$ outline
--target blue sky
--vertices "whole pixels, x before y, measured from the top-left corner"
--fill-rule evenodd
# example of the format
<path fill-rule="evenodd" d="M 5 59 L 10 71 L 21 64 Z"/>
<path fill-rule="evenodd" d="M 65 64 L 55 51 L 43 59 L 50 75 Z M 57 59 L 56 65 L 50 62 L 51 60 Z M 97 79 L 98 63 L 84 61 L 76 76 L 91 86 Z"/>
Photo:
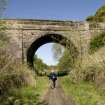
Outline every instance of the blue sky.
<path fill-rule="evenodd" d="M 75 20 L 85 20 L 86 17 L 90 15 L 94 14 L 97 9 L 98 8 L 105 3 L 105 0 L 9 0 L 9 2 L 5 15 L 6 13 L 6 17 L 11 18 L 25 18 L 42 19 L 52 19 Z"/>
<path fill-rule="evenodd" d="M 76 20 L 80 21 L 84 21 L 87 16 L 94 15 L 97 9 L 103 5 L 104 3 L 105 5 L 105 0 L 9 0 L 8 7 L 7 5 L 7 10 L 5 12 L 5 18 L 15 18 L 20 19 L 18 18 L 25 19 L 23 18 L 30 19 L 48 19 L 65 20 L 72 20 L 76 21 Z M 37 53 L 39 57 L 44 59 L 44 62 L 50 65 L 53 65 L 57 63 L 58 62 L 55 62 L 53 58 L 51 49 L 52 45 L 53 44 L 46 44 L 48 45 L 43 45 L 37 52 Z"/>
<path fill-rule="evenodd" d="M 49 65 L 54 65 L 58 63 L 58 61 L 54 59 L 53 55 L 52 50 L 53 43 L 47 43 L 49 44 L 45 44 L 40 47 L 37 51 L 36 53 L 39 59 L 40 57 L 43 61 L 45 63 Z"/>

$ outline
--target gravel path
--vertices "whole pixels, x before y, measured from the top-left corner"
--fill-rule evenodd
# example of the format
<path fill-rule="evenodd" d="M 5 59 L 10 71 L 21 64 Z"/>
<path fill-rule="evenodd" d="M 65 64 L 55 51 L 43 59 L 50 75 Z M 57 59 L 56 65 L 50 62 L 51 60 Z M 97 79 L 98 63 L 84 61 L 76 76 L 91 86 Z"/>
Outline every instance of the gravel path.
<path fill-rule="evenodd" d="M 52 89 L 53 88 L 49 88 L 47 93 L 44 98 L 43 102 L 42 102 L 38 105 L 75 105 L 75 104 L 72 99 L 67 99 L 67 97 L 65 97 L 64 92 L 59 83 L 58 82 L 56 88 Z"/>

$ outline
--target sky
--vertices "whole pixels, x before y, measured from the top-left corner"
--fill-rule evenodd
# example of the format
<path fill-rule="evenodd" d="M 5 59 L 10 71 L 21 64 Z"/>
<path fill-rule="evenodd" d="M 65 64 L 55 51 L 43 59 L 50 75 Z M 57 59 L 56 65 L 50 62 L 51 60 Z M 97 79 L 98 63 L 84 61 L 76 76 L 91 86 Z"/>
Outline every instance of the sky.
<path fill-rule="evenodd" d="M 45 44 L 40 47 L 36 52 L 35 54 L 39 57 L 37 58 L 41 58 L 43 61 L 45 63 L 49 65 L 55 65 L 59 62 L 58 61 L 54 59 L 53 55 L 52 50 L 53 43 L 47 43 L 49 44 Z"/>
<path fill-rule="evenodd" d="M 7 18 L 24 18 L 41 19 L 55 19 L 60 20 L 58 19 L 63 20 L 85 20 L 86 17 L 92 15 L 94 15 L 95 11 L 105 3 L 105 0 L 8 0 L 9 2 L 7 8 L 6 13 L 5 13 Z"/>
<path fill-rule="evenodd" d="M 83 21 L 85 20 L 87 16 L 94 15 L 97 9 L 101 7 L 104 3 L 105 5 L 105 0 L 9 0 L 9 2 L 6 9 L 4 17 L 6 18 L 19 19 L 42 19 L 49 20 L 47 19 L 60 20 L 68 20 L 79 21 Z M 57 63 L 53 58 L 52 49 L 51 51 L 52 44 L 46 44 L 39 48 L 37 52 L 38 57 L 42 58 L 46 64 L 47 63 L 49 65 L 55 65 Z"/>

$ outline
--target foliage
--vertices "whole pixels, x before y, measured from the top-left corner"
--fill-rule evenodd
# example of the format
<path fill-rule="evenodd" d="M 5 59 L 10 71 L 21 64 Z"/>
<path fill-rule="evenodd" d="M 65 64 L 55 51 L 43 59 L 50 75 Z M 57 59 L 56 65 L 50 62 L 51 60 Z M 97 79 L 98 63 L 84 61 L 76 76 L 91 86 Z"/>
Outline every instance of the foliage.
<path fill-rule="evenodd" d="M 6 23 L 5 22 L 0 20 L 0 48 L 3 47 L 1 48 L 5 47 L 5 45 L 9 42 L 9 38 L 5 32 L 6 27 Z"/>
<path fill-rule="evenodd" d="M 8 91 L 12 88 L 20 88 L 26 86 L 31 86 L 35 85 L 35 80 L 34 75 L 31 70 L 30 70 L 25 66 L 22 65 L 18 63 L 14 64 L 16 63 L 12 63 L 12 64 L 8 66 L 9 67 L 3 70 L 4 69 L 0 69 L 0 94 L 1 92 L 0 96 L 1 95 L 8 93 Z"/>
<path fill-rule="evenodd" d="M 105 84 L 104 80 L 105 78 L 105 74 L 104 76 L 105 72 L 105 69 L 104 71 L 105 65 L 105 64 L 101 63 L 101 67 L 100 64 L 95 65 L 97 64 L 89 66 L 86 68 L 84 68 L 86 69 L 82 71 L 83 73 L 83 80 L 86 81 L 90 81 L 96 83 L 97 86 L 100 87 L 104 84 Z M 103 81 L 103 82 L 102 83 L 102 81 Z"/>
<path fill-rule="evenodd" d="M 91 39 L 89 51 L 90 53 L 94 53 L 95 52 L 99 49 L 105 45 L 105 32 L 102 32 L 102 33 L 98 35 L 92 39 Z"/>
<path fill-rule="evenodd" d="M 104 101 L 105 97 L 105 93 L 100 94 L 100 90 L 99 92 L 95 84 L 91 82 L 81 81 L 80 83 L 76 84 L 72 83 L 72 80 L 71 82 L 70 77 L 66 77 L 68 76 L 64 77 L 61 79 L 61 81 L 62 85 L 65 92 L 67 96 L 72 97 L 74 101 L 74 103 L 75 101 L 77 105 L 104 105 L 105 103 L 105 99 Z"/>
<path fill-rule="evenodd" d="M 69 74 L 71 79 L 73 83 L 78 83 L 82 81 L 87 81 L 85 82 L 89 81 L 88 82 L 90 81 L 93 82 L 98 86 L 100 87 L 105 85 L 105 62 L 104 61 L 96 63 L 93 63 L 93 61 L 91 59 L 89 60 L 90 64 L 86 63 L 85 60 L 84 62 L 81 66 L 82 67 L 73 68 L 73 69 Z M 85 62 L 86 64 L 86 66 L 84 66 L 84 64 Z M 91 64 L 92 63 L 94 64 Z"/>
<path fill-rule="evenodd" d="M 35 90 L 34 91 L 35 88 L 26 87 L 28 88 L 24 87 L 26 88 L 16 89 L 12 89 L 8 94 L 6 97 L 2 97 L 6 99 L 4 100 L 3 98 L 1 101 L 2 105 L 12 105 L 10 104 L 15 105 L 22 105 L 20 104 L 24 105 L 23 104 L 31 105 L 29 104 L 34 105 L 35 105 L 36 101 L 38 100 L 39 94 L 38 94 L 34 92 Z"/>
<path fill-rule="evenodd" d="M 63 55 L 59 60 L 58 66 L 59 70 L 63 70 L 70 71 L 71 68 L 72 70 L 73 64 L 73 60 L 70 54 L 69 50 L 65 49 L 65 50 L 63 54 Z"/>
<path fill-rule="evenodd" d="M 42 60 L 37 57 L 37 55 L 35 55 L 34 58 L 34 68 L 36 73 L 41 76 L 42 75 L 46 75 L 48 68 L 48 67 L 45 63 L 44 64 Z"/>
<path fill-rule="evenodd" d="M 0 72 L 1 70 L 7 63 L 8 61 L 9 63 L 9 57 L 10 57 L 8 53 L 7 53 L 5 49 L 1 49 L 0 47 Z"/>
<path fill-rule="evenodd" d="M 22 65 L 19 61 L 15 59 L 16 58 L 12 56 L 11 53 L 8 52 L 8 50 L 9 48 L 7 43 L 10 41 L 9 36 L 8 38 L 6 34 L 4 34 L 5 28 L 4 29 L 5 24 L 4 23 L 0 21 L 1 25 L 0 23 L 0 41 L 1 42 L 3 43 L 0 43 L 0 97 L 1 96 L 8 93 L 11 88 L 20 88 L 26 86 L 31 86 L 35 84 L 34 73 L 32 73 L 32 72 L 26 65 Z M 2 27 L 3 25 L 3 28 L 1 28 Z"/>
<path fill-rule="evenodd" d="M 6 48 L 7 48 L 7 44 L 5 44 L 6 45 L 5 49 L 4 47 L 5 46 L 1 47 L 0 52 L 0 105 L 10 105 L 12 104 L 17 105 L 24 104 L 31 105 L 29 104 L 33 105 L 37 104 L 41 97 L 44 93 L 45 88 L 46 89 L 47 82 L 43 77 L 43 81 L 42 82 L 42 77 L 41 79 L 37 79 L 37 81 L 35 80 L 35 76 L 33 71 L 29 69 L 26 65 L 23 65 L 18 61 L 14 59 L 13 58 L 10 54 Z M 0 39 L 2 40 L 4 40 L 5 39 Z M 3 41 L 3 45 L 4 44 L 4 41 Z M 6 40 L 5 40 L 6 42 L 8 41 Z M 4 37 L 6 37 L 5 35 Z"/>
<path fill-rule="evenodd" d="M 58 77 L 68 75 L 69 73 L 69 71 L 65 70 L 61 70 L 57 72 L 57 75 Z"/>
<path fill-rule="evenodd" d="M 89 81 L 91 80 L 97 82 L 95 83 L 101 86 L 105 83 L 103 82 L 105 77 L 105 76 L 101 75 L 105 73 L 104 67 L 105 68 L 104 64 L 104 60 L 101 64 L 100 63 L 90 66 L 86 68 L 85 67 L 84 78 L 85 80 L 89 80 Z M 101 32 L 103 33 L 99 34 L 91 39 L 90 43 L 89 54 L 92 54 L 92 56 L 97 57 L 95 58 L 92 59 L 96 59 L 99 63 L 99 60 L 97 58 L 99 57 L 97 56 L 101 56 L 99 55 L 95 56 L 93 55 L 96 51 L 96 54 L 98 50 L 101 50 L 100 48 L 104 47 L 105 43 L 105 32 Z M 93 22 L 92 25 L 96 26 L 97 24 L 97 22 L 105 22 L 105 3 L 102 7 L 97 10 L 95 15 L 93 16 L 88 17 L 87 20 L 87 21 L 92 22 Z M 98 67 L 97 65 L 101 65 L 101 67 Z M 104 51 L 100 51 L 102 52 Z M 90 62 L 92 62 L 91 60 Z"/>
<path fill-rule="evenodd" d="M 102 7 L 97 10 L 95 15 L 93 16 L 86 17 L 88 18 L 86 20 L 90 22 L 105 22 L 105 3 Z"/>
<path fill-rule="evenodd" d="M 33 105 L 37 104 L 37 103 L 43 94 L 47 84 L 46 80 L 41 78 L 41 80 L 37 79 L 38 83 L 41 83 L 36 85 L 36 82 L 34 72 L 31 70 L 25 65 L 21 64 L 21 62 L 17 60 L 8 52 L 9 46 L 8 42 L 10 41 L 9 37 L 5 34 L 6 24 L 5 22 L 0 20 L 0 105 Z M 5 8 L 6 2 L 8 0 L 0 0 L 0 17 L 1 17 L 2 12 Z M 34 91 L 36 90 L 37 92 Z"/>
<path fill-rule="evenodd" d="M 86 20 L 89 21 L 95 21 L 95 17 L 93 16 L 88 16 Z"/>
<path fill-rule="evenodd" d="M 64 49 L 63 47 L 57 44 L 56 43 L 53 45 L 53 49 L 52 50 L 55 50 L 53 52 L 55 56 L 59 56 L 57 57 L 59 62 L 57 65 L 58 73 L 59 76 L 62 76 L 68 74 L 71 70 L 73 68 L 74 65 L 73 64 L 74 64 L 74 59 L 70 51 L 70 49 L 67 49 L 66 48 Z M 56 52 L 55 54 L 54 52 Z M 61 50 L 59 51 L 59 50 Z M 59 53 L 59 52 L 61 52 Z M 74 52 L 75 53 L 75 52 Z"/>
<path fill-rule="evenodd" d="M 36 105 L 42 101 L 42 97 L 45 93 L 45 91 L 47 88 L 47 78 L 43 77 L 45 78 L 39 77 L 41 78 L 37 78 L 37 82 L 36 86 L 32 86 L 34 87 L 30 86 L 24 87 L 16 89 L 17 88 L 10 88 L 12 89 L 8 92 L 9 93 L 1 98 L 0 96 L 1 101 L 0 99 L 0 105 L 12 105 L 10 104 L 15 105 Z"/>
<path fill-rule="evenodd" d="M 62 55 L 64 50 L 63 46 L 62 46 L 59 44 L 54 43 L 52 47 L 53 56 L 55 60 L 59 60 Z"/>
<path fill-rule="evenodd" d="M 99 17 L 101 17 L 105 16 L 105 4 L 100 8 L 98 9 L 95 15 Z"/>

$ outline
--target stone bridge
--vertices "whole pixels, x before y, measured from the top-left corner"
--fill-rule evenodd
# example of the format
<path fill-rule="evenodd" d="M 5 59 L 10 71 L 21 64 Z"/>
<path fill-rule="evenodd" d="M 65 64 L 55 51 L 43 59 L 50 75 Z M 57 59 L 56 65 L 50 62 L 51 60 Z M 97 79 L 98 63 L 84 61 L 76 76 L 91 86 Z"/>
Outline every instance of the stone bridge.
<path fill-rule="evenodd" d="M 32 65 L 33 63 L 33 57 L 37 49 L 42 45 L 50 42 L 54 42 L 59 43 L 65 46 L 66 46 L 68 42 L 69 45 L 69 48 L 71 52 L 76 51 L 81 58 L 87 55 L 90 41 L 90 39 L 96 35 L 96 33 L 99 33 L 105 30 L 105 23 L 96 23 L 98 24 L 84 22 L 72 21 L 66 21 L 48 20 L 41 20 L 23 19 L 5 19 L 7 20 L 2 20 L 6 22 L 6 24 L 7 28 L 5 32 L 10 38 L 10 44 L 13 46 L 12 49 L 14 56 L 20 59 L 22 59 L 23 62 L 27 62 Z M 46 52 L 46 53 L 48 52 L 44 51 L 42 52 Z"/>

